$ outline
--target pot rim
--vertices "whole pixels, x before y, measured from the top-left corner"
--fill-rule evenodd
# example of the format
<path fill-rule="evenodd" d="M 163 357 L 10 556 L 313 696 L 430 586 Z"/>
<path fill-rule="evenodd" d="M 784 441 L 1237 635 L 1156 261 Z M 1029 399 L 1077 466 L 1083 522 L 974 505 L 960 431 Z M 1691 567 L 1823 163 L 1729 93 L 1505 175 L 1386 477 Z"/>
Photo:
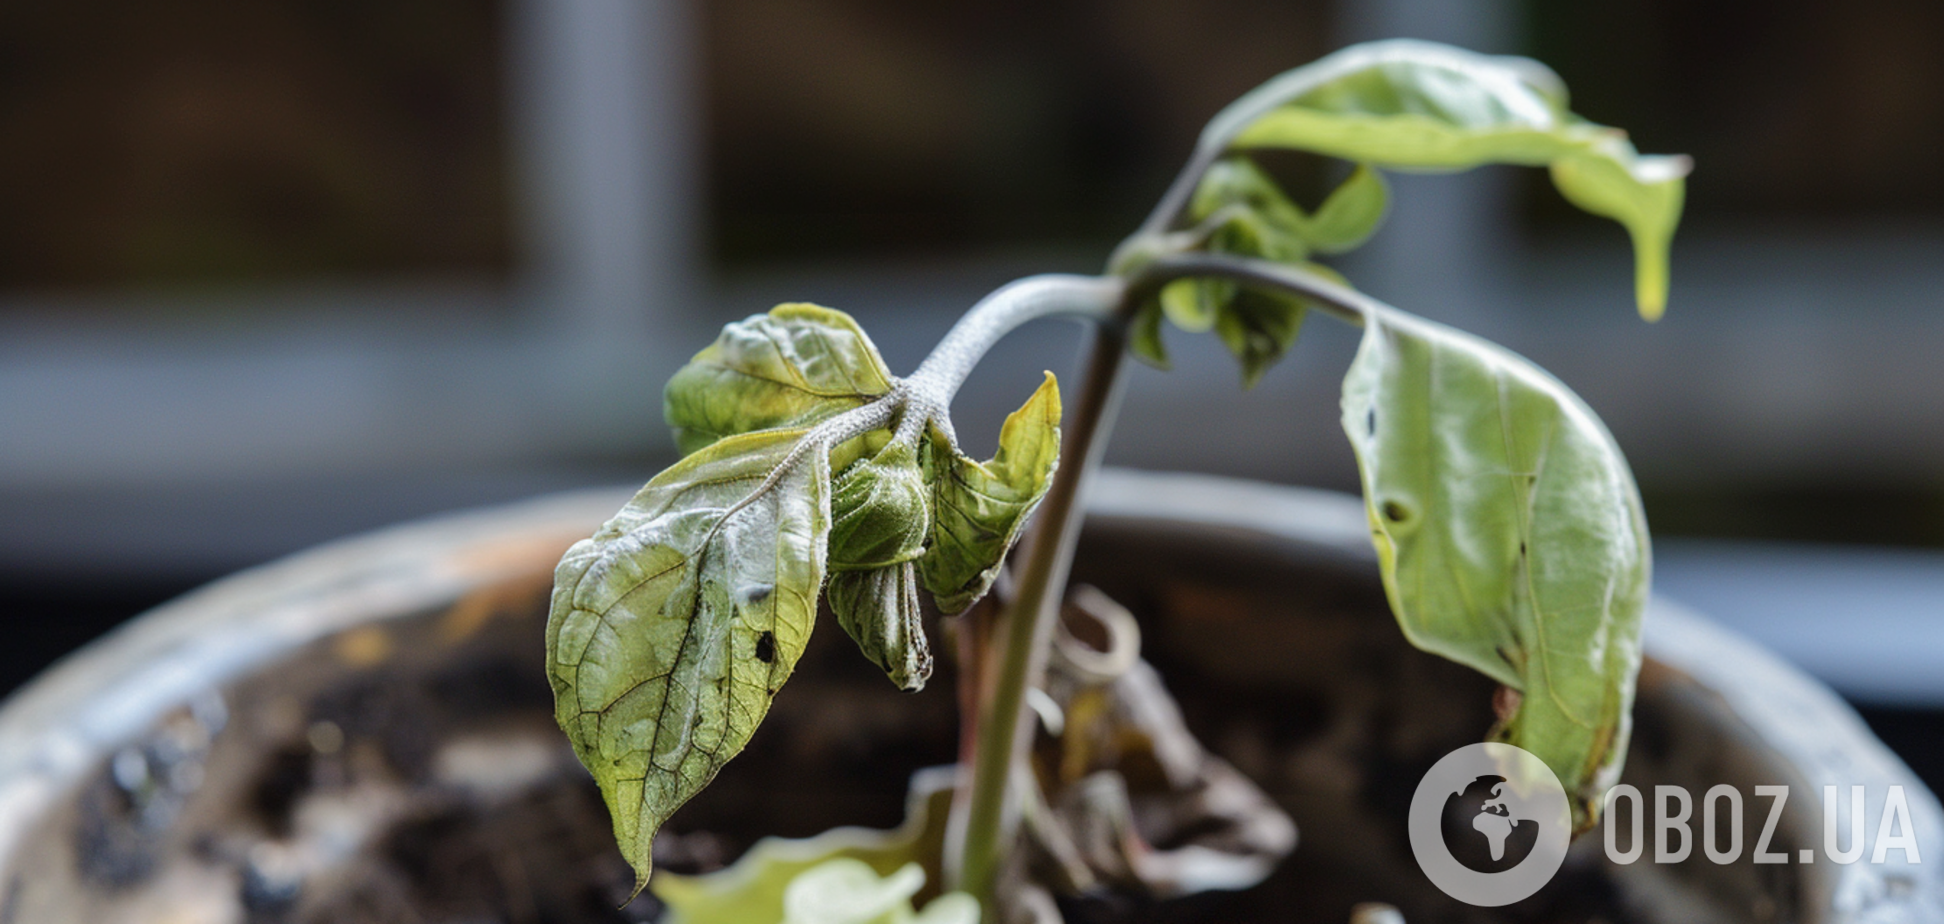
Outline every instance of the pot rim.
<path fill-rule="evenodd" d="M 635 488 L 586 489 L 414 521 L 333 542 L 231 575 L 153 609 L 58 661 L 0 704 L 0 883 L 6 883 L 20 839 L 99 762 L 191 698 L 242 679 L 292 651 L 347 628 L 423 613 L 483 584 L 532 574 L 535 559 L 548 560 L 611 517 Z M 1877 818 L 1888 785 L 1903 786 L 1919 844 L 1944 844 L 1944 806 L 1834 691 L 1759 645 L 1663 598 L 1653 598 L 1644 620 L 1644 656 L 1686 676 L 1710 692 L 1811 786 L 1865 783 Z M 1089 521 L 1119 527 L 1150 525 L 1244 534 L 1347 563 L 1376 565 L 1364 503 L 1352 495 L 1217 476 L 1109 468 L 1101 470 L 1084 503 Z M 1833 920 L 1914 919 L 1944 921 L 1944 857 L 1929 864 L 1826 864 L 1795 868 Z"/>

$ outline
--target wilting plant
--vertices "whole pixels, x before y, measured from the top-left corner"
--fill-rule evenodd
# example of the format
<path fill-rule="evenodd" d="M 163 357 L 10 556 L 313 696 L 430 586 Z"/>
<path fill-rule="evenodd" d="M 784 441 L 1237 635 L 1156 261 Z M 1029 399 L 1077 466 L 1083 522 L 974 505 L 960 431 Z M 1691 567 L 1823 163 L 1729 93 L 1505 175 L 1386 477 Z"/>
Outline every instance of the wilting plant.
<path fill-rule="evenodd" d="M 1493 736 L 1539 755 L 1568 789 L 1576 828 L 1590 827 L 1625 754 L 1651 559 L 1638 493 L 1622 455 L 1596 416 L 1556 379 L 1504 348 L 1367 298 L 1312 258 L 1352 250 L 1373 233 L 1387 207 L 1383 171 L 1451 172 L 1489 163 L 1544 166 L 1570 203 L 1625 226 L 1636 250 L 1638 308 L 1651 321 L 1666 304 L 1668 243 L 1681 211 L 1686 158 L 1638 155 L 1622 133 L 1571 114 L 1560 79 L 1536 62 L 1402 40 L 1353 47 L 1273 79 L 1215 116 L 1177 180 L 1100 276 L 1040 275 L 1009 283 L 976 304 L 911 375 L 896 377 L 849 315 L 795 303 L 731 324 L 668 383 L 664 409 L 684 458 L 649 481 L 611 521 L 567 552 L 557 571 L 546 645 L 559 722 L 605 796 L 621 851 L 648 885 L 655 832 L 747 743 L 803 652 L 823 599 L 862 652 L 903 689 L 918 690 L 932 671 L 919 588 L 947 615 L 967 612 L 1011 568 L 1005 604 L 959 637 L 960 673 L 975 727 L 958 772 L 915 782 L 907 829 L 873 838 L 839 832 L 806 842 L 766 843 L 722 875 L 657 878 L 657 892 L 685 920 L 896 921 L 1045 916 L 1007 855 L 1030 834 L 1071 873 L 1048 887 L 1083 887 L 1103 875 L 1060 825 L 1125 823 L 1125 793 L 1065 800 L 1057 813 L 1026 766 L 1028 695 L 1067 682 L 1046 674 L 1078 521 L 1076 499 L 1100 456 L 1128 353 L 1165 368 L 1161 325 L 1216 333 L 1239 361 L 1247 385 L 1286 353 L 1312 310 L 1363 328 L 1362 341 L 1343 383 L 1342 420 L 1356 457 L 1388 601 L 1411 644 L 1479 670 L 1502 685 Z M 995 456 L 979 462 L 962 451 L 948 413 L 955 391 L 993 343 L 1026 321 L 1051 316 L 1085 318 L 1096 331 L 1076 404 L 1066 410 L 1051 374 L 1004 423 Z M 1256 156 L 1280 148 L 1347 160 L 1349 175 L 1312 212 L 1294 203 Z M 968 893 L 912 909 L 924 872 L 906 865 L 927 850 L 946 887 Z M 1219 881 L 1172 880 L 1171 891 L 1245 884 L 1273 866 L 1273 856 Z M 1109 696 L 1161 695 L 1158 680 L 1124 668 Z M 1265 855 L 1288 850 L 1294 836 L 1272 827 L 1258 841 Z M 1030 519 L 1031 537 L 1009 566 L 1006 557 Z"/>

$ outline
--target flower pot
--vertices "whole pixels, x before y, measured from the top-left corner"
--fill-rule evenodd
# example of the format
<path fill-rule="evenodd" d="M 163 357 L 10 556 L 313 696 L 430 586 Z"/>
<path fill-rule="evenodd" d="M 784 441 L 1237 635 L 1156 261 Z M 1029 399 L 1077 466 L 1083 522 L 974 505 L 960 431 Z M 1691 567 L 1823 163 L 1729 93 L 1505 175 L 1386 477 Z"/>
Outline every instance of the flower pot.
<path fill-rule="evenodd" d="M 340 542 L 226 579 L 157 609 L 48 670 L 0 710 L 0 924 L 65 921 L 612 921 L 653 917 L 650 897 L 626 905 L 630 873 L 614 851 L 598 798 L 553 725 L 540 644 L 552 567 L 562 549 L 614 512 L 627 493 L 595 490 L 412 524 Z M 1441 755 L 1479 737 L 1491 721 L 1491 682 L 1405 644 L 1384 604 L 1360 502 L 1340 495 L 1209 478 L 1107 471 L 1095 487 L 1074 578 L 1100 587 L 1140 617 L 1145 646 L 1201 741 L 1252 777 L 1297 820 L 1302 844 L 1264 884 L 1157 904 L 1126 895 L 1069 901 L 1068 920 L 1344 921 L 1355 902 L 1388 901 L 1412 920 L 1944 921 L 1944 853 L 1923 864 L 1739 863 L 1611 864 L 1596 833 L 1579 839 L 1557 878 L 1532 899 L 1500 909 L 1471 909 L 1437 893 L 1413 862 L 1402 819 L 1421 774 Z M 1944 816 L 1935 799 L 1830 691 L 1746 641 L 1668 605 L 1651 610 L 1627 780 L 1649 794 L 1655 784 L 1792 787 L 1770 850 L 1821 849 L 1821 786 L 1865 784 L 1873 824 L 1888 786 L 1903 786 L 1921 847 L 1944 851 Z M 911 771 L 952 759 L 957 739 L 949 675 L 919 696 L 901 696 L 826 624 L 750 747 L 672 823 L 656 848 L 669 868 L 717 866 L 762 834 L 807 835 L 839 824 L 896 825 Z M 1760 834 L 1766 800 L 1750 799 L 1745 842 Z"/>

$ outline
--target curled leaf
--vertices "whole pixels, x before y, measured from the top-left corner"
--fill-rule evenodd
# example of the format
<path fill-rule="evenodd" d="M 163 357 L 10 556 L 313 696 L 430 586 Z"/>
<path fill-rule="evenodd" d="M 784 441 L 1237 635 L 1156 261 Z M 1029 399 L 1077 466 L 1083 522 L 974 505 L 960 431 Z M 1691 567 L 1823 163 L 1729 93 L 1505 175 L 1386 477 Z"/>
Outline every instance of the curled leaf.
<path fill-rule="evenodd" d="M 930 528 L 931 493 L 919 463 L 919 447 L 914 443 L 892 442 L 870 458 L 854 462 L 834 479 L 831 498 L 832 519 L 829 564 L 833 571 L 871 570 L 914 560 L 922 555 Z"/>
<path fill-rule="evenodd" d="M 811 304 L 791 303 L 725 326 L 719 337 L 673 376 L 664 391 L 664 415 L 685 455 L 729 435 L 779 427 L 805 427 L 866 403 L 890 391 L 893 379 L 871 340 L 848 314 Z"/>
<path fill-rule="evenodd" d="M 1194 221 L 1219 221 L 1208 249 L 1283 262 L 1299 262 L 1312 252 L 1341 253 L 1358 247 L 1374 233 L 1387 209 L 1388 190 L 1379 173 L 1367 164 L 1358 164 L 1349 176 L 1333 190 L 1312 216 L 1290 200 L 1277 183 L 1244 155 L 1233 155 L 1211 165 L 1199 183 L 1188 213 Z"/>
<path fill-rule="evenodd" d="M 651 868 L 654 831 L 744 747 L 803 652 L 813 625 L 829 527 L 829 474 L 825 453 L 816 449 L 791 456 L 805 434 L 800 430 L 765 430 L 716 441 L 656 476 L 595 535 L 572 546 L 558 565 L 547 630 L 547 667 L 556 702 L 556 718 L 603 793 L 622 853 L 645 884 Z"/>
<path fill-rule="evenodd" d="M 1434 43 L 1398 39 L 1354 46 L 1274 79 L 1237 102 L 1211 123 L 1208 138 L 1227 137 L 1236 148 L 1293 148 L 1393 169 L 1458 170 L 1491 163 L 1549 166 L 1560 191 L 1578 207 L 1623 223 L 1633 237 L 1637 262 L 1637 298 L 1643 317 L 1658 318 L 1666 300 L 1668 244 L 1681 212 L 1683 179 L 1691 167 L 1686 157 L 1639 156 L 1622 131 L 1586 121 L 1566 109 L 1566 92 L 1558 77 L 1542 65 L 1524 58 L 1481 55 Z M 1265 113 L 1258 113 L 1265 100 L 1281 101 Z"/>
<path fill-rule="evenodd" d="M 1283 294 L 1244 289 L 1239 291 L 1224 304 L 1216 319 L 1215 327 L 1219 337 L 1240 362 L 1244 388 L 1253 388 L 1266 371 L 1286 353 L 1296 340 L 1307 308 L 1305 300 Z"/>
<path fill-rule="evenodd" d="M 1388 189 L 1380 173 L 1369 165 L 1359 163 L 1353 171 L 1326 199 L 1304 226 L 1303 237 L 1315 251 L 1332 254 L 1347 252 L 1363 244 L 1377 230 L 1387 210 Z"/>
<path fill-rule="evenodd" d="M 1007 552 L 1017 540 L 1026 519 L 1045 492 L 1058 462 L 1061 407 L 1056 378 L 1049 372 L 1040 387 L 1002 424 L 996 456 L 982 464 L 962 455 L 934 433 L 934 446 L 939 458 L 934 489 L 932 543 L 919 562 L 920 575 L 942 613 L 958 613 L 978 600 L 990 587 Z"/>
<path fill-rule="evenodd" d="M 917 591 L 916 567 L 910 561 L 866 571 L 849 571 L 833 573 L 826 595 L 840 624 L 870 661 L 880 667 L 901 690 L 912 692 L 922 689 L 932 673 L 933 659 L 924 629 Z"/>
<path fill-rule="evenodd" d="M 1626 462 L 1602 424 L 1571 391 L 1536 366 L 1478 338 L 1394 311 L 1367 317 L 1363 342 L 1343 385 L 1343 425 L 1357 456 L 1371 528 L 1389 601 L 1408 639 L 1420 648 L 1474 668 L 1523 694 L 1497 737 L 1537 754 L 1555 772 L 1573 798 L 1576 828 L 1596 821 L 1601 794 L 1616 781 L 1628 741 L 1642 613 L 1649 591 L 1650 552 L 1641 501 Z"/>

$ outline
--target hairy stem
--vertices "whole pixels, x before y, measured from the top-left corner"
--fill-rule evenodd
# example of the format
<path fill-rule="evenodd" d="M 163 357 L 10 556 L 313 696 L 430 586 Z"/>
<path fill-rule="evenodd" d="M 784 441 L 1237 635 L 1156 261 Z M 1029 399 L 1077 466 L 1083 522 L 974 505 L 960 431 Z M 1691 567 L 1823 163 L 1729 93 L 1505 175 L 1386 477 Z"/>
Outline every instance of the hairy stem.
<path fill-rule="evenodd" d="M 1126 283 L 1115 277 L 1045 274 L 1018 279 L 992 292 L 970 309 L 905 381 L 913 392 L 946 408 L 967 376 L 989 349 L 1009 332 L 1032 320 L 1047 317 L 1075 317 L 1099 321 L 1109 318 L 1121 303 Z"/>

